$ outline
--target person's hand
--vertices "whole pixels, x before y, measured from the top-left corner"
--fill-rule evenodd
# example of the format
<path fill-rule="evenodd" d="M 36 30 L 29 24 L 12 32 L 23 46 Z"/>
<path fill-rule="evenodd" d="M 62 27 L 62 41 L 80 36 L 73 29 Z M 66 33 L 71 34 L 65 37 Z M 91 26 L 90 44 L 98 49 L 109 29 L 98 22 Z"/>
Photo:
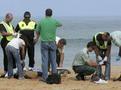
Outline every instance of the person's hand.
<path fill-rule="evenodd" d="M 104 64 L 104 60 L 100 60 L 102 61 L 99 61 L 99 65 L 103 65 Z"/>
<path fill-rule="evenodd" d="M 103 61 L 107 61 L 108 59 L 108 57 L 106 55 L 103 60 Z"/>
<path fill-rule="evenodd" d="M 104 64 L 105 66 L 108 60 L 108 57 L 106 55 L 103 60 L 104 62 Z"/>
<path fill-rule="evenodd" d="M 35 45 L 37 43 L 38 39 L 34 37 L 33 41 Z"/>
<path fill-rule="evenodd" d="M 101 61 L 102 59 L 102 57 L 100 56 L 98 56 L 98 61 Z"/>

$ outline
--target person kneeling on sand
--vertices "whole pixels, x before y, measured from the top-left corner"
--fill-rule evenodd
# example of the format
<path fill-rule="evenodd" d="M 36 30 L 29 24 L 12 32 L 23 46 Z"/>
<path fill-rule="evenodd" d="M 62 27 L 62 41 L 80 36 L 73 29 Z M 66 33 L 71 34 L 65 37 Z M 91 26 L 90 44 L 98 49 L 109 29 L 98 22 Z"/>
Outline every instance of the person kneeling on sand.
<path fill-rule="evenodd" d="M 17 38 L 12 39 L 7 45 L 6 48 L 6 52 L 8 59 L 8 79 L 13 78 L 14 74 L 13 73 L 13 67 L 12 69 L 13 65 L 13 59 L 15 59 L 18 71 L 18 77 L 19 75 L 18 79 L 20 80 L 24 79 L 24 77 L 23 73 L 21 60 L 24 60 L 25 56 L 25 46 L 27 43 L 25 42 L 27 42 L 26 38 L 22 35 L 20 36 L 19 32 L 16 37 Z M 21 58 L 20 56 L 21 54 Z"/>
<path fill-rule="evenodd" d="M 85 48 L 82 50 L 80 50 L 82 51 L 77 54 L 76 55 L 73 62 L 72 67 L 75 73 L 77 73 L 76 79 L 79 80 L 85 80 L 85 76 L 93 74 L 96 72 L 96 68 L 97 64 L 96 61 L 92 60 L 90 60 L 89 56 L 89 52 L 95 51 L 94 50 L 94 48 L 93 48 L 95 45 L 92 41 L 88 43 L 86 48 Z"/>

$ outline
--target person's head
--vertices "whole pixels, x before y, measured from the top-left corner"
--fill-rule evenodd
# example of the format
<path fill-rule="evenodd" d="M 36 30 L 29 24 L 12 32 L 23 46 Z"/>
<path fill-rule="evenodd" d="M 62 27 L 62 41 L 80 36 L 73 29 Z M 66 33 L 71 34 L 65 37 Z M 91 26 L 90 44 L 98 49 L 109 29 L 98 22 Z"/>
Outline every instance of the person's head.
<path fill-rule="evenodd" d="M 108 41 L 110 37 L 110 34 L 108 32 L 104 32 L 104 34 L 102 34 L 102 38 L 104 41 Z"/>
<path fill-rule="evenodd" d="M 66 39 L 62 38 L 64 39 L 60 39 L 58 42 L 57 46 L 58 48 L 62 48 L 67 44 Z"/>
<path fill-rule="evenodd" d="M 93 41 L 89 41 L 91 42 L 88 42 L 87 47 L 89 52 L 92 52 L 94 50 L 95 44 Z"/>
<path fill-rule="evenodd" d="M 12 13 L 7 13 L 5 17 L 5 21 L 8 23 L 12 21 L 13 20 L 13 16 Z"/>
<path fill-rule="evenodd" d="M 52 9 L 46 9 L 45 14 L 47 17 L 51 17 L 53 12 Z"/>
<path fill-rule="evenodd" d="M 24 14 L 24 19 L 30 19 L 31 17 L 31 13 L 28 11 L 27 10 Z"/>

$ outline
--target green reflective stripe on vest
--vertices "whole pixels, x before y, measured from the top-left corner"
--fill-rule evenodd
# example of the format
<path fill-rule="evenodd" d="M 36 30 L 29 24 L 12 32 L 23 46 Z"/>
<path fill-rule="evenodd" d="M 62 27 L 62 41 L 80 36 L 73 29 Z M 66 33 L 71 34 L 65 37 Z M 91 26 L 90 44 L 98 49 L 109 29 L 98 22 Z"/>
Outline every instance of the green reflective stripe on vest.
<path fill-rule="evenodd" d="M 14 33 L 14 29 L 11 23 L 9 23 L 9 26 L 6 22 L 2 21 L 1 24 L 3 24 L 7 32 L 13 34 Z M 9 42 L 10 41 L 15 37 L 11 36 L 6 36 L 6 38 Z"/>
<path fill-rule="evenodd" d="M 104 32 L 100 32 L 96 34 L 95 37 L 95 41 L 97 46 L 101 49 L 107 49 L 108 44 L 107 40 L 106 42 L 105 40 L 103 45 L 100 45 L 99 41 L 97 39 L 97 35 L 100 34 L 104 34 Z"/>
<path fill-rule="evenodd" d="M 34 21 L 30 21 L 27 26 L 26 23 L 24 21 L 20 21 L 19 24 L 20 30 L 29 29 L 30 30 L 34 30 L 35 28 L 36 23 Z"/>

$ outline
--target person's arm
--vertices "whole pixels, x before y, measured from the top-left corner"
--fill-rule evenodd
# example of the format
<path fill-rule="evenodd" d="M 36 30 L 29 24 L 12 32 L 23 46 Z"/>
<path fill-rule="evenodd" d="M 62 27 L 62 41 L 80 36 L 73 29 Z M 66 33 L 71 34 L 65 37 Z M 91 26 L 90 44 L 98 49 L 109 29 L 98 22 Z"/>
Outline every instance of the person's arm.
<path fill-rule="evenodd" d="M 35 25 L 37 25 L 35 30 L 35 34 L 34 37 L 35 35 L 34 39 L 34 43 L 35 43 L 39 40 L 41 28 L 41 26 L 40 22 L 37 24 Z"/>
<path fill-rule="evenodd" d="M 60 53 L 60 62 L 59 67 L 63 67 L 64 55 L 64 53 Z"/>
<path fill-rule="evenodd" d="M 2 31 L 1 34 L 3 36 L 12 36 L 14 34 L 11 33 L 7 33 L 9 32 Z"/>
<path fill-rule="evenodd" d="M 93 40 L 94 44 L 95 42 L 94 51 L 96 56 L 96 60 L 100 59 L 99 58 L 99 50 L 96 44 L 95 37 L 94 35 Z"/>
<path fill-rule="evenodd" d="M 24 60 L 25 58 L 25 45 L 22 45 L 20 48 L 20 54 L 21 60 Z"/>
<path fill-rule="evenodd" d="M 38 43 L 37 42 L 39 39 L 40 33 L 37 31 L 35 31 L 34 39 L 34 43 Z"/>
<path fill-rule="evenodd" d="M 11 36 L 12 34 L 13 33 L 8 33 L 5 28 L 3 24 L 0 24 L 0 32 L 2 36 Z"/>
<path fill-rule="evenodd" d="M 56 25 L 57 27 L 61 27 L 63 25 L 58 21 L 56 21 Z"/>

